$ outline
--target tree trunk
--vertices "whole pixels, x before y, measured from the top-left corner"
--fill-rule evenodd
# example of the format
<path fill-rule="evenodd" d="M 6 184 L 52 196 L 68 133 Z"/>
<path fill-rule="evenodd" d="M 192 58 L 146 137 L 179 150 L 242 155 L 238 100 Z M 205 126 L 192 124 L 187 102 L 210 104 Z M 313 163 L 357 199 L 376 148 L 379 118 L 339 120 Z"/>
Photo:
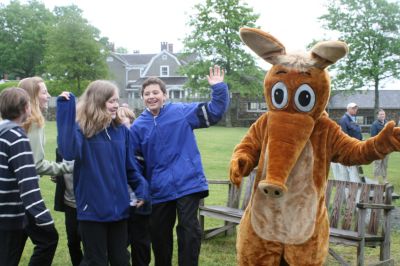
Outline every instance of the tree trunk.
<path fill-rule="evenodd" d="M 225 114 L 225 126 L 228 127 L 232 127 L 231 110 L 231 101 L 230 103 L 227 110 Z M 230 85 L 231 84 L 227 83 L 228 89 L 228 95 L 230 101 L 231 99 L 231 94 Z"/>
<path fill-rule="evenodd" d="M 375 94 L 374 103 L 374 114 L 377 114 L 378 109 L 380 108 L 379 103 L 380 103 L 379 98 L 379 79 L 375 79 L 374 86 L 375 87 L 374 90 Z"/>

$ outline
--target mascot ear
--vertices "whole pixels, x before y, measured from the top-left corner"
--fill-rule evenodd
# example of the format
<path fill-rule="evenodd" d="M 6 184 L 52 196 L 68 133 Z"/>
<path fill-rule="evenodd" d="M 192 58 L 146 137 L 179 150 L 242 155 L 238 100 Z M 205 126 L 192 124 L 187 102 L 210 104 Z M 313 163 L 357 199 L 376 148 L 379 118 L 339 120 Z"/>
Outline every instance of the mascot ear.
<path fill-rule="evenodd" d="M 286 54 L 284 45 L 279 42 L 276 38 L 269 34 L 259 29 L 251 28 L 240 28 L 240 36 L 243 42 L 259 56 L 265 60 L 273 65 L 276 63 L 277 56 Z"/>
<path fill-rule="evenodd" d="M 339 41 L 323 41 L 325 42 L 320 42 L 315 45 L 311 50 L 311 54 L 312 56 L 315 60 L 315 67 L 317 67 L 321 69 L 325 69 L 328 66 L 335 63 L 338 60 L 345 56 L 348 52 L 348 47 L 346 43 Z"/>

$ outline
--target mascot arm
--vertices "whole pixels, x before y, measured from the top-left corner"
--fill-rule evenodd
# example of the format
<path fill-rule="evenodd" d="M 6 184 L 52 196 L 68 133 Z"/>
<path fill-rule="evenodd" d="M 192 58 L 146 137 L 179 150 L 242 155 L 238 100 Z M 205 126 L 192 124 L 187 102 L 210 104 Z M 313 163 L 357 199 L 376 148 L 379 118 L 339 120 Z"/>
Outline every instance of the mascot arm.
<path fill-rule="evenodd" d="M 248 176 L 258 163 L 262 144 L 264 137 L 262 133 L 266 131 L 261 129 L 266 128 L 267 116 L 262 116 L 252 125 L 240 143 L 235 147 L 230 164 L 230 179 L 232 183 L 239 187 L 244 176 Z"/>
<path fill-rule="evenodd" d="M 386 124 L 386 125 L 381 131 L 378 135 L 373 138 L 375 146 L 376 151 L 380 153 L 382 158 L 383 157 L 388 154 L 394 151 L 400 151 L 400 129 L 399 127 L 395 127 L 395 121 L 391 121 Z"/>
<path fill-rule="evenodd" d="M 381 159 L 386 155 L 394 151 L 400 151 L 400 128 L 394 128 L 394 121 L 388 123 L 382 131 L 376 136 L 364 141 L 360 141 L 351 137 L 339 130 L 335 134 L 333 145 L 333 154 L 332 161 L 341 163 L 345 165 L 349 165 L 368 164 L 377 159 Z"/>

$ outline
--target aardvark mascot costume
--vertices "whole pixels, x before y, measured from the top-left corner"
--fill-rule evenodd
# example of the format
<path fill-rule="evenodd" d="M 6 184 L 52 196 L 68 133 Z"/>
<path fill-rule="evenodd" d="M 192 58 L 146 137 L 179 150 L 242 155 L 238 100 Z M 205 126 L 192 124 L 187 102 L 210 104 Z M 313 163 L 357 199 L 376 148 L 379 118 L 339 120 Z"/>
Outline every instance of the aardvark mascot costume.
<path fill-rule="evenodd" d="M 347 165 L 367 164 L 374 160 L 383 158 L 387 153 L 400 150 L 400 128 L 394 127 L 394 122 L 389 122 L 379 135 L 364 141 L 359 141 L 346 135 L 336 123 L 330 119 L 325 111 L 330 93 L 330 79 L 326 68 L 347 54 L 348 48 L 345 43 L 338 41 L 328 41 L 317 43 L 308 54 L 287 54 L 284 46 L 275 38 L 259 29 L 241 28 L 240 33 L 242 41 L 259 56 L 273 65 L 266 75 L 264 82 L 264 94 L 269 111 L 263 114 L 251 127 L 240 143 L 235 147 L 230 166 L 230 179 L 235 185 L 239 186 L 243 177 L 249 175 L 254 168 L 258 166 L 252 196 L 240 224 L 237 242 L 238 265 L 272 266 L 287 263 L 291 265 L 323 265 L 328 252 L 329 236 L 329 226 L 325 201 L 325 194 L 330 162 L 337 162 Z"/>

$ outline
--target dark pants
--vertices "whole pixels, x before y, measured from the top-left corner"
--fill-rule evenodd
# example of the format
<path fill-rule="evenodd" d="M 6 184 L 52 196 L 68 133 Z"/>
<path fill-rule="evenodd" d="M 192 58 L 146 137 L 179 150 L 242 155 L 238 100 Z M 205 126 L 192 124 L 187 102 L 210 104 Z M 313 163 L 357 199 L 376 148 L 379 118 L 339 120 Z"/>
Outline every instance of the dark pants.
<path fill-rule="evenodd" d="M 173 229 L 177 214 L 178 218 L 178 223 L 176 229 L 178 241 L 178 264 L 181 266 L 185 266 L 198 265 L 198 261 L 201 243 L 201 230 L 197 214 L 199 205 L 200 197 L 198 194 L 193 194 L 178 199 L 176 200 L 152 205 L 151 224 L 151 238 L 155 261 L 155 266 L 170 266 L 172 262 L 173 244 Z"/>
<path fill-rule="evenodd" d="M 0 230 L 0 264 L 1 266 L 5 265 L 10 266 L 18 266 L 25 244 L 27 238 L 25 233 L 23 229 L 19 230 Z"/>
<path fill-rule="evenodd" d="M 73 266 L 79 266 L 83 258 L 83 253 L 81 247 L 81 239 L 78 227 L 77 213 L 76 208 L 74 208 L 66 205 L 64 206 L 65 218 L 65 224 L 67 236 L 67 243 L 71 260 Z"/>
<path fill-rule="evenodd" d="M 79 225 L 85 254 L 85 263 L 90 266 L 108 266 L 109 261 L 111 266 L 125 266 L 129 265 L 129 258 L 126 244 L 128 240 L 127 233 L 127 219 L 115 222 L 103 222 L 83 221 L 79 221 Z"/>
<path fill-rule="evenodd" d="M 28 221 L 28 225 L 24 228 L 27 235 L 31 240 L 34 245 L 34 250 L 32 255 L 30 259 L 29 266 L 51 266 L 54 257 L 58 242 L 58 234 L 54 226 L 44 228 L 40 227 L 35 224 L 34 219 L 31 215 L 27 213 Z"/>
<path fill-rule="evenodd" d="M 134 213 L 130 215 L 128 227 L 129 237 L 129 243 L 131 246 L 131 252 L 132 266 L 149 266 L 151 259 L 151 248 L 150 225 L 150 215 L 142 215 Z"/>

